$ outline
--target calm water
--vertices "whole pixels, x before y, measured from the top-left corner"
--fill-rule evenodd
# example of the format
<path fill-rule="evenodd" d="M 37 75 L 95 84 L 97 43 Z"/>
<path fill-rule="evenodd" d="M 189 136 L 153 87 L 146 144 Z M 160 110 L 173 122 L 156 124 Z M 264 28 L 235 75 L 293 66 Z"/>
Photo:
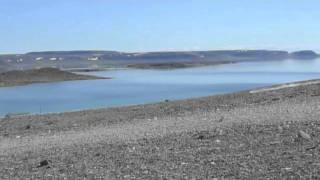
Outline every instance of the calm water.
<path fill-rule="evenodd" d="M 320 59 L 317 60 L 292 60 L 267 62 L 243 63 L 224 65 L 219 66 L 172 70 L 120 70 L 89 73 L 101 76 L 112 77 L 115 79 L 109 80 L 75 81 L 40 84 L 36 84 L 25 86 L 4 88 L 0 88 L 0 117 L 8 113 L 21 112 L 41 113 L 48 112 L 61 112 L 85 109 L 128 105 L 164 101 L 166 98 L 172 100 L 234 92 L 244 90 L 280 83 L 312 79 L 320 78 Z"/>

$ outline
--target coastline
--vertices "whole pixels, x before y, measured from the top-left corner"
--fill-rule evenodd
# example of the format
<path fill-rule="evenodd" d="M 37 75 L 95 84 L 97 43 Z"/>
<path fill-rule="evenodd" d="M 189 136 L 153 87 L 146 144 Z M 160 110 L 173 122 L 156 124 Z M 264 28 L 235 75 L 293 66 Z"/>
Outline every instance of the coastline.
<path fill-rule="evenodd" d="M 95 72 L 113 70 L 128 70 L 132 69 L 147 70 L 172 70 L 184 68 L 194 68 L 208 66 L 214 66 L 227 64 L 238 63 L 231 61 L 226 62 L 225 61 L 221 62 L 212 62 L 190 63 L 150 63 L 136 64 L 128 65 L 128 67 L 122 68 L 75 68 L 65 69 L 59 70 L 55 68 L 46 68 L 25 70 L 21 71 L 17 71 L 17 70 L 0 73 L 0 88 L 5 87 L 10 87 L 21 86 L 40 83 L 49 83 L 66 81 L 87 80 L 110 79 L 112 78 L 107 77 L 100 77 L 91 75 L 81 74 L 82 73 Z M 40 72 L 45 70 L 49 70 L 50 71 L 55 70 L 54 74 L 45 74 L 48 72 Z M 26 76 L 29 76 L 26 80 Z M 58 76 L 58 78 L 55 77 Z"/>
<path fill-rule="evenodd" d="M 209 66 L 213 66 L 229 64 L 238 63 L 242 61 L 216 61 L 212 62 L 208 61 L 204 61 L 202 62 L 182 62 L 164 63 L 148 63 L 132 64 L 128 65 L 127 68 L 134 69 L 142 69 L 166 70 L 170 70 L 188 68 L 192 68 Z"/>
<path fill-rule="evenodd" d="M 162 177 L 176 179 L 183 178 L 187 179 L 226 178 L 242 179 L 271 178 L 281 179 L 291 177 L 297 178 L 301 175 L 307 175 L 314 171 L 314 177 L 320 173 L 318 164 L 320 160 L 318 143 L 320 124 L 318 117 L 320 116 L 320 83 L 316 80 L 302 82 L 298 85 L 285 87 L 281 85 L 273 86 L 283 88 L 263 88 L 263 91 L 252 90 L 229 94 L 135 106 L 89 110 L 65 113 L 25 116 L 1 119 L 0 124 L 0 153 L 4 160 L 0 164 L 0 177 L 32 177 L 38 179 L 45 177 L 59 178 L 63 177 L 74 178 L 89 177 L 115 179 L 124 179 L 128 176 L 141 179 L 152 179 Z M 39 162 L 48 161 L 47 165 L 40 167 Z"/>
<path fill-rule="evenodd" d="M 19 126 L 23 126 L 26 124 L 36 121 L 41 121 L 41 119 L 50 119 L 50 122 L 61 123 L 65 124 L 63 126 L 58 128 L 57 131 L 74 129 L 71 125 L 76 122 L 80 123 L 78 127 L 82 127 L 81 123 L 98 126 L 100 122 L 104 124 L 114 124 L 132 121 L 140 119 L 149 119 L 172 116 L 182 116 L 186 114 L 199 113 L 214 111 L 218 109 L 233 109 L 255 104 L 276 102 L 281 100 L 282 101 L 298 97 L 307 93 L 311 97 L 317 97 L 318 91 L 318 86 L 320 86 L 320 81 L 316 79 L 312 80 L 274 85 L 273 86 L 249 90 L 226 94 L 192 98 L 180 100 L 168 101 L 145 104 L 114 107 L 82 110 L 68 112 L 27 115 L 9 118 L 11 123 L 21 123 Z M 0 122 L 0 135 L 3 131 L 2 127 Z M 307 91 L 304 93 L 300 93 L 301 89 Z M 89 123 L 87 119 L 93 119 Z M 6 120 L 4 116 L 1 120 Z"/>
<path fill-rule="evenodd" d="M 19 71 L 9 71 L 4 73 L 0 73 L 0 88 L 3 87 L 9 87 L 20 86 L 38 83 L 45 83 L 58 82 L 65 81 L 86 80 L 108 79 L 110 79 L 110 78 L 87 75 L 78 74 L 65 71 L 63 71 L 53 68 L 42 68 L 40 69 L 29 70 Z"/>

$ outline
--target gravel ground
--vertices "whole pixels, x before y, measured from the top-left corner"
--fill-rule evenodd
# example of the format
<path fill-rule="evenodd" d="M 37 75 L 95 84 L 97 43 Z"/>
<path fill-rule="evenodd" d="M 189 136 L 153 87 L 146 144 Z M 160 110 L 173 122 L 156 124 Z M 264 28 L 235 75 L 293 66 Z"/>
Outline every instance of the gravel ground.
<path fill-rule="evenodd" d="M 320 128 L 320 84 L 316 83 L 311 84 L 254 93 L 246 92 L 178 101 L 118 108 L 114 108 L 35 116 L 28 116 L 2 119 L 0 123 L 0 179 L 216 179 L 320 179 L 320 150 L 319 146 Z"/>

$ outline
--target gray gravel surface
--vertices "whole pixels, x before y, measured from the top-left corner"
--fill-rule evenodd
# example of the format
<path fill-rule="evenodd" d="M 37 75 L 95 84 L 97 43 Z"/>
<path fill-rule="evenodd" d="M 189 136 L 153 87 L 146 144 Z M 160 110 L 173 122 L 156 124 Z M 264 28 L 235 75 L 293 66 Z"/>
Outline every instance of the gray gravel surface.
<path fill-rule="evenodd" d="M 320 84 L 314 84 L 257 93 L 252 94 L 248 91 L 232 94 L 153 104 L 65 113 L 21 117 L 2 119 L 0 123 L 1 142 L 0 147 L 0 178 L 5 179 L 13 178 L 18 179 L 124 179 L 271 179 L 319 179 L 320 155 L 319 143 L 320 131 Z"/>

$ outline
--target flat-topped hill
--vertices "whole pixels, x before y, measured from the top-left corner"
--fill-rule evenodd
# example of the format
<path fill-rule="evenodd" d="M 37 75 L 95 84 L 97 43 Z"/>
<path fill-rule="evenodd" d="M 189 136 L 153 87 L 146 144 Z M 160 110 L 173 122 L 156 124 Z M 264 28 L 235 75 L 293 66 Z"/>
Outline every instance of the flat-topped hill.
<path fill-rule="evenodd" d="M 168 68 L 197 66 L 202 65 L 213 65 L 218 63 L 216 62 L 230 63 L 248 61 L 264 61 L 273 60 L 296 59 L 314 59 L 320 57 L 317 53 L 309 50 L 293 52 L 270 50 L 224 50 L 202 51 L 190 51 L 146 52 L 129 52 L 107 51 L 88 51 L 54 51 L 32 52 L 24 54 L 18 54 L 0 55 L 0 71 L 16 70 L 21 68 L 26 69 L 31 69 L 49 67 L 57 67 L 65 69 L 94 69 L 113 68 L 117 67 L 124 68 L 128 67 L 143 68 L 161 68 L 168 67 Z"/>

